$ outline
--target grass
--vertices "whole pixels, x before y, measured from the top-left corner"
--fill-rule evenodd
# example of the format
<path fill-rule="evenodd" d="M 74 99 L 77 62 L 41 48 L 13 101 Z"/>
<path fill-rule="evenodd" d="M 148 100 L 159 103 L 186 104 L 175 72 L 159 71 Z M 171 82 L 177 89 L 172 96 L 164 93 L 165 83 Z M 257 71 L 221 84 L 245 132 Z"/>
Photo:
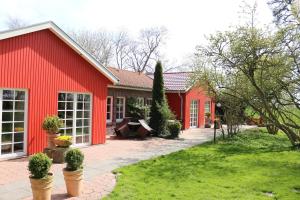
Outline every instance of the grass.
<path fill-rule="evenodd" d="M 300 199 L 300 152 L 292 150 L 289 142 L 284 135 L 273 136 L 266 133 L 261 130 L 250 130 L 231 139 L 223 140 L 219 140 L 217 144 L 208 143 L 160 157 L 117 169 L 118 176 L 117 185 L 113 192 L 106 199 L 118 199 L 122 200 L 127 199 L 160 199 L 164 200 L 169 199 L 185 199 L 189 200 L 193 199 L 210 200 L 216 199 L 220 200 L 233 199 L 244 200 L 277 199 Z"/>

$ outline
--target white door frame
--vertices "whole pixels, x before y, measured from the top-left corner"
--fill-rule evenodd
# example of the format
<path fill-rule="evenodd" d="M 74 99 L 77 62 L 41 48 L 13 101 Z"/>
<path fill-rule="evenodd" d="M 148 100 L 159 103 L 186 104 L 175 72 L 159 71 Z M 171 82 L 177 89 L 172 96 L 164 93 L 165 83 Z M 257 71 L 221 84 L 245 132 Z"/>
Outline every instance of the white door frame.
<path fill-rule="evenodd" d="M 59 91 L 58 94 L 59 95 L 61 93 L 67 93 L 72 94 L 74 95 L 73 106 L 73 117 L 72 138 L 73 141 L 71 142 L 74 143 L 70 146 L 75 147 L 88 146 L 92 144 L 92 119 L 93 105 L 92 107 L 93 101 L 93 94 L 91 93 L 85 92 Z M 89 95 L 90 95 L 90 110 L 89 117 L 90 121 L 89 136 L 89 142 L 87 143 L 80 143 L 76 144 L 76 129 L 77 109 L 76 110 L 77 102 L 77 98 L 78 94 Z M 57 97 L 57 103 L 59 102 L 58 99 L 58 95 Z M 58 108 L 57 111 L 58 113 Z"/>
<path fill-rule="evenodd" d="M 190 105 L 190 128 L 198 128 L 199 114 L 199 100 L 191 100 Z"/>
<path fill-rule="evenodd" d="M 0 160 L 4 159 L 13 158 L 19 157 L 27 155 L 28 145 L 27 147 L 28 133 L 28 91 L 27 89 L 15 88 L 0 88 L 0 129 Z M 1 155 L 1 151 L 2 131 L 2 115 L 3 107 L 2 109 L 3 103 L 3 90 L 12 90 L 23 91 L 25 92 L 24 107 L 24 130 L 23 135 L 24 133 L 23 140 L 23 152 L 12 153 L 10 154 Z M 13 111 L 15 110 L 13 107 Z M 14 143 L 12 140 L 12 144 Z M 12 139 L 13 141 L 13 138 Z"/>

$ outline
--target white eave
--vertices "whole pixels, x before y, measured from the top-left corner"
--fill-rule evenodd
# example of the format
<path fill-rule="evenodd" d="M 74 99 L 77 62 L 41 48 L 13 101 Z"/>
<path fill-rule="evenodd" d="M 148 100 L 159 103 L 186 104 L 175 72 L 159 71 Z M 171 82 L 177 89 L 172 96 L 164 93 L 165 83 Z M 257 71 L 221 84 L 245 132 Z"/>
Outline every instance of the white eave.
<path fill-rule="evenodd" d="M 92 56 L 87 52 L 71 38 L 61 29 L 54 23 L 50 21 L 26 27 L 14 30 L 12 30 L 0 32 L 0 40 L 2 40 L 22 35 L 34 32 L 43 30 L 48 29 L 63 41 L 70 47 L 75 51 L 89 63 L 94 67 L 106 77 L 114 83 L 112 84 L 116 84 L 119 82 L 118 78 L 113 75 L 107 68 L 103 66 Z"/>

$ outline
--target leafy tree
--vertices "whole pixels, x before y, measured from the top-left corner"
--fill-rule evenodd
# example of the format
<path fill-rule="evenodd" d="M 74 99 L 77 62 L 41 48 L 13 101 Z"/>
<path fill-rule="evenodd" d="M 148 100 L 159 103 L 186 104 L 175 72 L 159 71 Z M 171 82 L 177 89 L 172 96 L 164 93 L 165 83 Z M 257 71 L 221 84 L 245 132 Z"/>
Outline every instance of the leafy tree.
<path fill-rule="evenodd" d="M 162 65 L 160 61 L 158 61 L 155 68 L 153 84 L 152 95 L 152 102 L 150 114 L 150 127 L 154 129 L 155 130 L 155 134 L 156 136 L 161 135 L 166 135 L 168 134 L 167 127 L 167 121 L 171 116 L 171 111 L 170 111 L 166 100 L 164 86 Z"/>
<path fill-rule="evenodd" d="M 230 97 L 240 101 L 251 107 L 254 111 L 260 114 L 267 123 L 283 131 L 288 137 L 294 146 L 300 145 L 300 135 L 298 131 L 300 127 L 298 123 L 300 120 L 300 107 L 299 102 L 300 76 L 297 63 L 294 56 L 291 56 L 291 51 L 287 51 L 286 40 L 287 35 L 285 30 L 281 29 L 274 31 L 266 28 L 262 29 L 256 28 L 252 23 L 237 27 L 234 30 L 218 33 L 209 37 L 209 45 L 198 48 L 197 55 L 199 59 L 204 58 L 206 62 L 210 64 L 211 68 L 206 66 L 206 70 L 201 70 L 201 66 L 196 80 L 200 81 L 202 79 L 209 83 L 208 86 L 219 96 L 228 98 Z"/>

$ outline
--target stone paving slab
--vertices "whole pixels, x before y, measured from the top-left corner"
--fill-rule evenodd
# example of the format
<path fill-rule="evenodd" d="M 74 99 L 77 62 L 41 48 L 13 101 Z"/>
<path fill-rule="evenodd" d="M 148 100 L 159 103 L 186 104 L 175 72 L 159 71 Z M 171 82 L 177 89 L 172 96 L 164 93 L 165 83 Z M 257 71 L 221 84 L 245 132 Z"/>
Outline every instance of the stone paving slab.
<path fill-rule="evenodd" d="M 90 199 L 88 200 L 98 199 L 110 193 L 113 189 L 116 183 L 115 175 L 110 172 L 119 167 L 127 165 L 158 156 L 163 155 L 203 143 L 212 139 L 213 137 L 213 129 L 191 129 L 182 133 L 179 140 L 169 140 L 158 138 L 150 138 L 146 140 L 107 140 L 106 144 L 90 146 L 86 148 L 82 148 L 83 153 L 85 154 L 84 169 L 84 184 L 85 188 L 84 192 L 80 198 L 68 198 L 66 194 L 65 184 L 63 179 L 62 170 L 65 165 L 63 164 L 53 164 L 51 171 L 54 175 L 54 185 L 52 199 Z M 7 200 L 32 199 L 31 194 L 30 182 L 28 178 L 29 174 L 27 170 L 28 158 L 23 158 L 14 160 L 2 161 L 0 163 L 0 200 Z"/>

